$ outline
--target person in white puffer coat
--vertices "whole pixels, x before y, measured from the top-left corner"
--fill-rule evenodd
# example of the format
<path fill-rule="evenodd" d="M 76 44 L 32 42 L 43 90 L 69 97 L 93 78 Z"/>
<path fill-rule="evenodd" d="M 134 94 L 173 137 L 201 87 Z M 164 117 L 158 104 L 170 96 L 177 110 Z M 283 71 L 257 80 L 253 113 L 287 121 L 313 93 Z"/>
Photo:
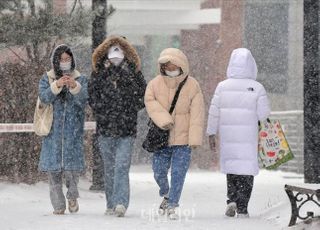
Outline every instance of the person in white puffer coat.
<path fill-rule="evenodd" d="M 253 186 L 254 176 L 258 174 L 259 170 L 258 161 L 258 121 L 266 119 L 270 113 L 269 103 L 266 92 L 262 84 L 256 81 L 257 73 L 257 68 L 256 63 L 250 51 L 245 48 L 239 48 L 232 51 L 227 71 L 227 79 L 219 83 L 216 89 L 210 105 L 208 121 L 207 132 L 211 149 L 215 149 L 215 136 L 219 133 L 220 141 L 220 165 L 222 173 L 227 174 L 227 206 L 226 215 L 232 217 L 236 215 L 239 217 L 249 217 L 247 209 Z"/>

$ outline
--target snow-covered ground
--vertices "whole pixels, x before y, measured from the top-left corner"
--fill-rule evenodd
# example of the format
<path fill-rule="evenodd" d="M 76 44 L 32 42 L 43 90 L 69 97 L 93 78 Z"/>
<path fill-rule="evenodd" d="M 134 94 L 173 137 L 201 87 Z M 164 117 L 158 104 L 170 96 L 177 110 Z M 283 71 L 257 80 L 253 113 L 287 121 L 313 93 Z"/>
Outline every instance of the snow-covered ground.
<path fill-rule="evenodd" d="M 7 230 L 49 230 L 53 229 L 66 230 L 92 229 L 96 230 L 105 229 L 131 229 L 166 229 L 175 230 L 180 229 L 241 230 L 286 229 L 290 216 L 290 205 L 284 189 L 284 184 L 291 184 L 298 185 L 303 183 L 302 175 L 289 173 L 262 171 L 255 179 L 255 184 L 251 200 L 249 205 L 250 219 L 241 219 L 224 217 L 226 193 L 226 187 L 225 176 L 217 172 L 211 172 L 199 170 L 190 170 L 187 176 L 185 185 L 180 204 L 180 220 L 170 221 L 164 216 L 157 216 L 157 208 L 161 201 L 158 195 L 158 189 L 155 183 L 149 166 L 134 166 L 131 171 L 131 202 L 125 218 L 119 218 L 104 215 L 105 205 L 105 198 L 103 193 L 95 193 L 88 191 L 90 183 L 87 179 L 81 179 L 80 186 L 80 212 L 76 214 L 68 214 L 61 216 L 52 216 L 52 209 L 49 199 L 48 184 L 43 182 L 33 185 L 0 183 L 0 230 Z M 318 225 L 309 226 L 306 229 L 320 229 Z M 304 229 L 303 227 L 293 229 Z"/>

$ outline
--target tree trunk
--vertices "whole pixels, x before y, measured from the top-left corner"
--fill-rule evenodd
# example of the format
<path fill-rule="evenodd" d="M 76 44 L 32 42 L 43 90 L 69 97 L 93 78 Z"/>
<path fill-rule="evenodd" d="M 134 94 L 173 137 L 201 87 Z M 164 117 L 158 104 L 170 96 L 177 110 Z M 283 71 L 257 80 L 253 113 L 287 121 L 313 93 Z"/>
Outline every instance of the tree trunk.
<path fill-rule="evenodd" d="M 107 0 L 92 0 L 92 10 L 95 14 L 94 19 L 92 23 L 92 50 L 94 50 L 98 45 L 102 43 L 106 36 L 106 30 L 107 10 Z"/>
<path fill-rule="evenodd" d="M 96 14 L 92 23 L 92 51 L 103 42 L 106 36 L 106 22 L 108 13 L 107 8 L 107 0 L 92 0 L 92 11 Z M 92 139 L 92 157 L 93 161 L 92 174 L 92 185 L 89 190 L 104 190 L 104 169 L 102 159 L 100 156 L 97 140 L 97 135 L 93 134 Z"/>

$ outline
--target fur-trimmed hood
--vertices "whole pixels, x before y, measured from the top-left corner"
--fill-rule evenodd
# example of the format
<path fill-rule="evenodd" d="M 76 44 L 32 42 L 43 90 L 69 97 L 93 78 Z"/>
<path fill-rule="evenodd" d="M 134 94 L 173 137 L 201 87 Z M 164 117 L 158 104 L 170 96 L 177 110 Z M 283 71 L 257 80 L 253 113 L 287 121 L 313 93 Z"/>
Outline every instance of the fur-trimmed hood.
<path fill-rule="evenodd" d="M 131 62 L 135 63 L 136 67 L 136 72 L 140 71 L 141 69 L 141 61 L 136 50 L 125 38 L 118 36 L 111 36 L 106 39 L 105 39 L 103 43 L 98 46 L 94 51 L 92 57 L 92 67 L 95 72 L 97 72 L 97 64 L 101 62 L 103 58 L 107 55 L 109 48 L 114 45 L 119 45 L 122 49 L 124 51 L 125 57 L 126 58 Z"/>

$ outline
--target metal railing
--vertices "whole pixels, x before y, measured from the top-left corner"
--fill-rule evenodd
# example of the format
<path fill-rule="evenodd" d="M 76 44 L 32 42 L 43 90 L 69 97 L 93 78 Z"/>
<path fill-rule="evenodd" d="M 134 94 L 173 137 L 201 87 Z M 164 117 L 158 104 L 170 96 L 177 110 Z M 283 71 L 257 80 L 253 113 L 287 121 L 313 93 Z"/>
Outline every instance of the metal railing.
<path fill-rule="evenodd" d="M 0 133 L 17 133 L 30 132 L 34 132 L 33 125 L 32 123 L 0 123 Z M 303 115 L 303 111 L 301 110 L 296 110 L 294 111 L 275 111 L 271 113 L 271 117 L 277 116 L 275 117 L 290 115 Z M 85 123 L 85 130 L 95 130 L 96 124 L 96 122 L 92 121 L 88 121 L 86 122 Z"/>

